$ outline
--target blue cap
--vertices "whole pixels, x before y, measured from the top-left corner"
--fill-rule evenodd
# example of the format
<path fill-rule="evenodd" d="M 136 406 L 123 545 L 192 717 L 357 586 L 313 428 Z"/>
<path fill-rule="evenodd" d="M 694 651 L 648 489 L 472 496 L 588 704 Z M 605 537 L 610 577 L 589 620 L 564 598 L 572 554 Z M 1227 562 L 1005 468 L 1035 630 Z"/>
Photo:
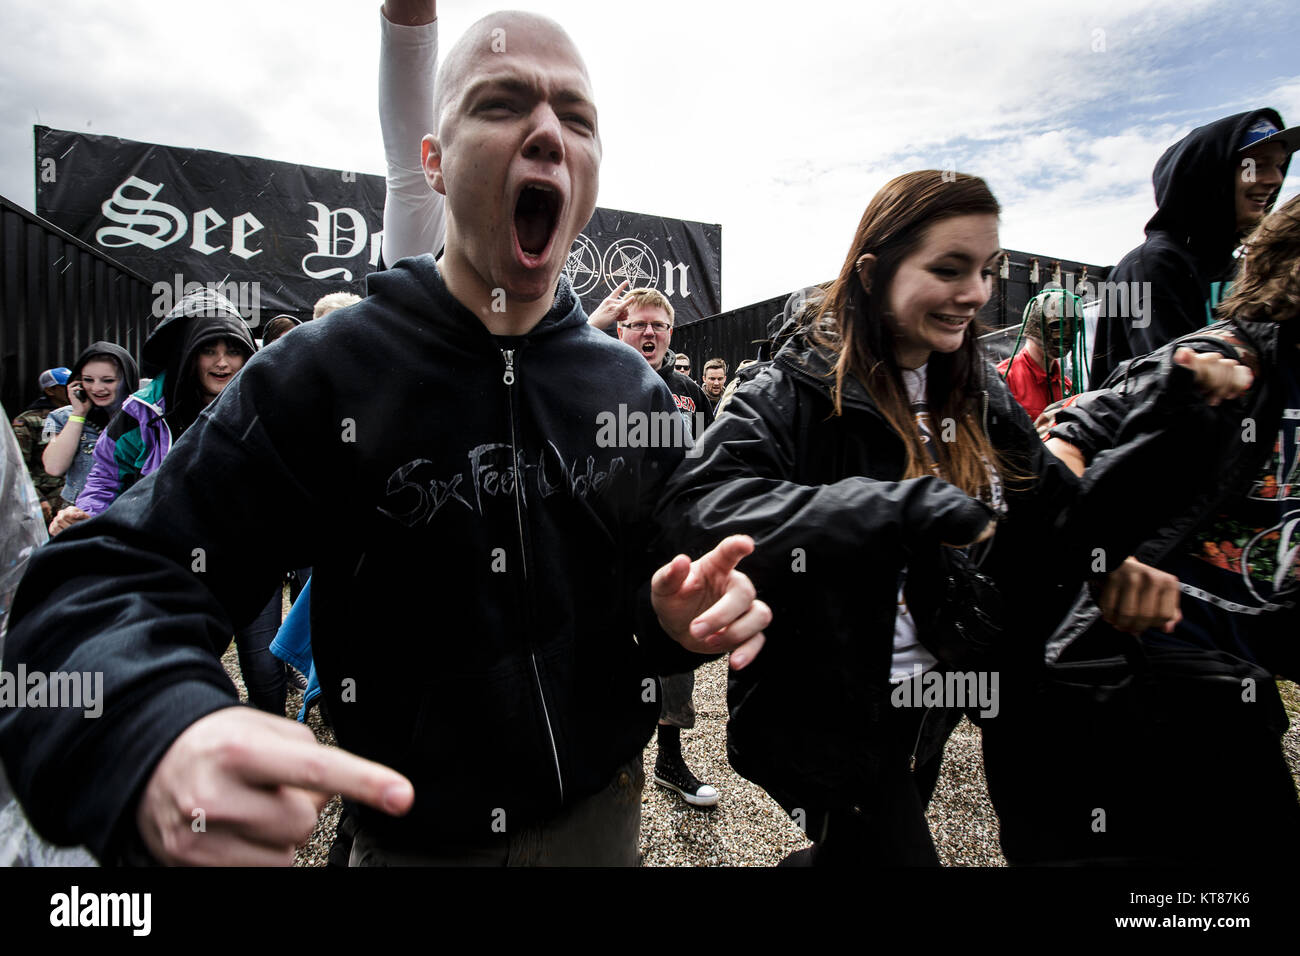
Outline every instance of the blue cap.
<path fill-rule="evenodd" d="M 56 367 L 42 372 L 39 377 L 39 384 L 40 388 L 44 389 L 62 385 L 66 385 L 70 375 L 70 369 L 66 367 Z"/>
<path fill-rule="evenodd" d="M 1261 117 L 1245 131 L 1238 147 L 1238 153 L 1266 142 L 1277 142 L 1283 145 L 1289 153 L 1300 149 L 1300 126 L 1293 127 L 1282 130 L 1266 118 Z"/>

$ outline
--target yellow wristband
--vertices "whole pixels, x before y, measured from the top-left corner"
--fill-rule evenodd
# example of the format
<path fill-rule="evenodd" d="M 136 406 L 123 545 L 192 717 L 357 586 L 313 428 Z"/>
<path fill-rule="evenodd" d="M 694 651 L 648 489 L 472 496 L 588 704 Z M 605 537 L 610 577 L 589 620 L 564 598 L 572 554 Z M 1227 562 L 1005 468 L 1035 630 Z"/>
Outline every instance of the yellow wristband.
<path fill-rule="evenodd" d="M 86 420 L 84 416 L 70 415 L 68 421 L 71 422 L 78 422 L 84 424 Z"/>

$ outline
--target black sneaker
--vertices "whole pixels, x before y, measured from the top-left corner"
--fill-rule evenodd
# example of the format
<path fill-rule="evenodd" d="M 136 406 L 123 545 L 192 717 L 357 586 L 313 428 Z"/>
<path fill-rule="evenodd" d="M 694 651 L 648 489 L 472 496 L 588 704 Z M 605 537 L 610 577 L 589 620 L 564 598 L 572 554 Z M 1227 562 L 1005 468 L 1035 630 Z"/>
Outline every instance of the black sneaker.
<path fill-rule="evenodd" d="M 704 783 L 697 779 L 683 761 L 669 767 L 657 761 L 653 777 L 655 784 L 677 792 L 691 805 L 701 807 L 711 807 L 717 804 L 719 799 L 718 791 L 712 786 Z"/>
<path fill-rule="evenodd" d="M 293 687 L 301 694 L 305 694 L 309 683 L 307 677 L 291 665 L 286 664 L 287 674 L 287 679 L 289 686 Z"/>

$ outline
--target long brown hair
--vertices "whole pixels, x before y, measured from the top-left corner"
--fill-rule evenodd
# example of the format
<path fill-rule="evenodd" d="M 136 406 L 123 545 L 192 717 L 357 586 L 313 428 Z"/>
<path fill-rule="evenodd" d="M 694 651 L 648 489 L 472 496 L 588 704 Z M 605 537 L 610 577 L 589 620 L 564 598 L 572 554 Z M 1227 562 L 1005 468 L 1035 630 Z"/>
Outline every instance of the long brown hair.
<path fill-rule="evenodd" d="M 1279 321 L 1300 317 L 1300 196 L 1295 196 L 1266 217 L 1245 241 L 1246 259 L 1229 295 L 1220 303 L 1218 310 L 1223 317 L 1253 321 Z"/>
<path fill-rule="evenodd" d="M 922 244 L 929 228 L 941 220 L 966 215 L 999 215 L 1000 206 L 982 179 L 959 173 L 925 170 L 905 174 L 890 181 L 873 197 L 862 217 L 839 275 L 815 308 L 824 321 L 813 323 L 813 340 L 837 355 L 835 366 L 835 413 L 842 414 L 842 392 L 847 377 L 856 378 L 865 388 L 888 423 L 903 440 L 906 450 L 905 479 L 932 473 L 932 461 L 910 409 L 895 351 L 894 331 L 886 319 L 890 286 L 901 263 Z M 951 354 L 933 352 L 927 367 L 927 402 L 934 425 L 949 419 L 956 427 L 956 441 L 932 441 L 941 476 L 974 497 L 988 490 L 990 481 L 985 462 L 996 464 L 1004 479 L 1020 478 L 991 445 L 979 419 L 978 398 L 984 386 L 984 365 L 972 323 L 967 329 L 961 347 Z M 859 278 L 857 262 L 866 252 L 877 256 L 868 293 Z"/>

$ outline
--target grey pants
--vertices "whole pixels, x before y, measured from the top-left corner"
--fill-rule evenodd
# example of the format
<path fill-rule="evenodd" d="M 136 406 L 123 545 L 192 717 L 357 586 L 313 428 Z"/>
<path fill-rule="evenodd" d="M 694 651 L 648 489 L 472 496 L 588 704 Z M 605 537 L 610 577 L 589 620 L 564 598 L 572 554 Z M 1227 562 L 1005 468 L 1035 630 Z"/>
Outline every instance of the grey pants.
<path fill-rule="evenodd" d="M 444 851 L 423 849 L 414 851 L 379 844 L 360 828 L 353 842 L 349 866 L 637 866 L 639 862 L 639 836 L 642 792 L 645 782 L 641 752 L 633 760 L 619 768 L 607 788 L 577 803 L 545 823 L 506 831 L 506 839 L 495 844 L 479 846 L 458 844 Z"/>
<path fill-rule="evenodd" d="M 682 674 L 661 675 L 662 695 L 660 722 L 683 729 L 690 729 L 694 727 L 696 714 L 693 702 L 694 672 L 690 671 Z"/>

